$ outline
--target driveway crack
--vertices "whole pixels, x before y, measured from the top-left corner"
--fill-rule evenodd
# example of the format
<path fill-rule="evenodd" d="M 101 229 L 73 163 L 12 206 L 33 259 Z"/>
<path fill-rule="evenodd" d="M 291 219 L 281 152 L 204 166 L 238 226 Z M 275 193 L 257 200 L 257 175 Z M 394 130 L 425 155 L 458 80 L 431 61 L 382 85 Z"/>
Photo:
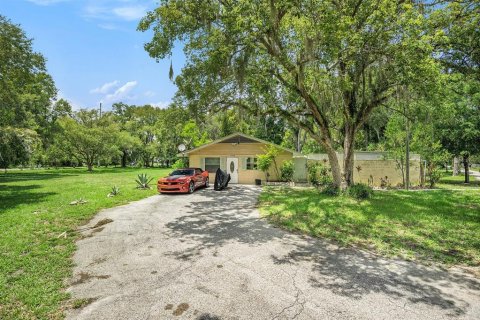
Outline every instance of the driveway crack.
<path fill-rule="evenodd" d="M 286 271 L 282 268 L 280 268 L 280 270 L 289 276 L 296 291 L 295 295 L 295 299 L 293 303 L 285 307 L 278 313 L 272 318 L 272 320 L 277 319 L 288 310 L 297 306 L 297 305 L 300 306 L 299 310 L 290 318 L 292 319 L 296 319 L 304 310 L 306 300 L 304 296 L 303 292 L 298 286 L 296 282 L 296 278 L 298 271 L 299 268 L 296 268 L 294 274 L 292 275 Z"/>

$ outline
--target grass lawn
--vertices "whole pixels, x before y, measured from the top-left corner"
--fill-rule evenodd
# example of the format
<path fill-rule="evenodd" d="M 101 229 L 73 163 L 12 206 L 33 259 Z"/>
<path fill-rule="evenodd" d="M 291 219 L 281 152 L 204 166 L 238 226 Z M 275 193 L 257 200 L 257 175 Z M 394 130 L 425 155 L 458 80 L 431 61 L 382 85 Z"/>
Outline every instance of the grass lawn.
<path fill-rule="evenodd" d="M 447 190 L 419 191 L 376 191 L 372 199 L 360 202 L 344 196 L 334 197 L 322 195 L 315 189 L 270 188 L 265 188 L 260 197 L 260 208 L 262 215 L 273 223 L 286 229 L 335 240 L 344 245 L 356 245 L 389 256 L 398 256 L 403 258 L 425 262 L 440 262 L 448 265 L 459 264 L 474 266 L 480 266 L 480 190 L 451 191 Z"/>
<path fill-rule="evenodd" d="M 10 171 L 6 174 L 0 172 L 0 319 L 63 319 L 62 309 L 69 295 L 61 289 L 65 288 L 65 279 L 71 275 L 72 262 L 71 257 L 75 249 L 75 241 L 80 236 L 75 231 L 77 227 L 83 224 L 101 209 L 115 206 L 156 194 L 155 179 L 168 173 L 170 169 L 97 169 L 92 173 L 86 172 L 85 168 L 74 169 Z M 145 173 L 154 178 L 151 190 L 138 190 L 134 181 L 138 173 Z M 114 184 L 120 188 L 120 195 L 110 198 L 106 197 Z M 86 199 L 86 204 L 74 206 L 69 203 L 80 198 Z M 68 237 L 58 237 L 65 231 Z"/>
<path fill-rule="evenodd" d="M 476 180 L 474 176 L 470 174 L 470 183 L 465 185 L 464 180 L 465 180 L 463 172 L 456 176 L 452 176 L 452 171 L 444 172 L 443 171 L 443 175 L 439 182 L 436 184 L 436 188 L 443 189 L 473 189 L 480 190 L 480 180 Z"/>

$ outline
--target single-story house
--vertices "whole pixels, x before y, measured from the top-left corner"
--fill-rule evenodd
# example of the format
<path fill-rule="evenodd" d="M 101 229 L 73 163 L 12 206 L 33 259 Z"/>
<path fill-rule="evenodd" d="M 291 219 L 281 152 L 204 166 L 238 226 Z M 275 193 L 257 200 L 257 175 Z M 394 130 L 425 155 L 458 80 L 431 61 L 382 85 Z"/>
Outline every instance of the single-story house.
<path fill-rule="evenodd" d="M 240 133 L 235 133 L 225 137 L 185 152 L 189 159 L 189 163 L 190 167 L 198 167 L 209 172 L 210 181 L 214 182 L 215 173 L 218 168 L 225 170 L 231 175 L 231 179 L 230 183 L 251 184 L 255 184 L 255 179 L 265 180 L 265 173 L 257 169 L 257 156 L 265 153 L 268 146 L 274 144 L 257 138 Z M 295 155 L 301 156 L 299 153 L 277 145 L 274 145 L 281 150 L 275 160 L 279 169 L 284 161 L 292 160 Z M 275 170 L 272 166 L 269 171 L 269 179 L 275 181 L 279 179 Z"/>
<path fill-rule="evenodd" d="M 280 154 L 275 158 L 279 170 L 284 161 L 292 160 L 294 164 L 294 175 L 293 180 L 297 182 L 307 182 L 307 166 L 312 163 L 319 162 L 328 166 L 328 158 L 326 154 L 313 154 L 305 155 L 260 139 L 240 133 L 235 133 L 228 136 L 190 150 L 178 156 L 188 156 L 190 166 L 201 168 L 209 172 L 209 178 L 213 182 L 215 178 L 215 173 L 218 168 L 225 170 L 231 175 L 231 183 L 254 184 L 256 179 L 265 180 L 265 173 L 257 169 L 257 156 L 264 153 L 269 145 L 273 145 L 280 149 Z M 402 183 L 402 175 L 396 161 L 388 158 L 388 154 L 384 152 L 364 152 L 360 151 L 354 153 L 354 181 L 379 186 L 386 181 L 390 185 L 395 186 Z M 412 184 L 419 184 L 422 172 L 421 167 L 421 160 L 418 154 L 411 154 L 410 163 L 410 180 Z M 279 181 L 276 171 L 273 165 L 268 172 L 270 181 Z M 343 161 L 343 152 L 337 152 L 339 161 Z"/>

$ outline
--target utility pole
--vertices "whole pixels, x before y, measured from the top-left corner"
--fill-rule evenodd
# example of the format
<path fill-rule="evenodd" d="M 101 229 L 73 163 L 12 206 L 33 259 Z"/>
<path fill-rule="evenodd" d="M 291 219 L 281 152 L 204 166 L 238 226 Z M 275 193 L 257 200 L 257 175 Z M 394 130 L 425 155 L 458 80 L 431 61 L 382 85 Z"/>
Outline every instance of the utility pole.
<path fill-rule="evenodd" d="M 102 103 L 100 101 L 99 109 L 99 113 L 101 119 L 102 113 Z"/>

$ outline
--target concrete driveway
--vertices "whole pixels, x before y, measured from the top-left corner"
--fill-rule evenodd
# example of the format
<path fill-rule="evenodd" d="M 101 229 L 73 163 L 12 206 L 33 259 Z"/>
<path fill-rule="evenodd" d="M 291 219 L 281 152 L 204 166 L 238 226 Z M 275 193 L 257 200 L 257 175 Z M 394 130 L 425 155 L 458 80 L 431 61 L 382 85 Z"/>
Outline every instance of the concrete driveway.
<path fill-rule="evenodd" d="M 402 261 L 380 259 L 360 250 L 341 248 L 329 242 L 289 233 L 273 227 L 259 217 L 255 204 L 260 190 L 256 187 L 234 186 L 227 191 L 215 192 L 211 188 L 200 190 L 191 195 L 158 195 L 123 206 L 102 211 L 83 231 L 85 238 L 78 242 L 78 250 L 73 258 L 76 264 L 70 290 L 74 299 L 82 299 L 84 306 L 66 311 L 69 319 L 324 319 L 480 319 L 480 282 L 466 273 L 442 270 Z M 97 224 L 102 226 L 90 229 Z"/>

